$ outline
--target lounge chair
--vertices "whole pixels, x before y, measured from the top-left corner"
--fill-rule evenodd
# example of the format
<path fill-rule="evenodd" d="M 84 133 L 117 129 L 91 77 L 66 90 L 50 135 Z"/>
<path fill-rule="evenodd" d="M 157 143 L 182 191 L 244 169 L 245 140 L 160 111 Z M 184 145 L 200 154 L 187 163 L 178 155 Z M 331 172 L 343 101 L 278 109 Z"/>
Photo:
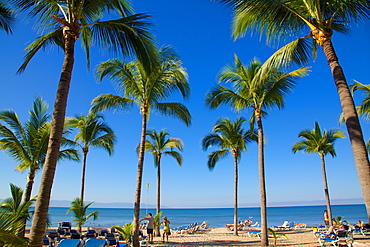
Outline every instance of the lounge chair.
<path fill-rule="evenodd" d="M 284 223 L 280 226 L 273 226 L 271 227 L 277 230 L 291 230 L 293 227 L 295 223 L 293 222 L 289 223 L 288 221 L 284 221 Z"/>
<path fill-rule="evenodd" d="M 88 239 L 85 243 L 84 247 L 103 247 L 107 246 L 107 240 L 105 239 L 100 239 L 90 238 L 92 239 Z"/>
<path fill-rule="evenodd" d="M 329 237 L 320 237 L 318 240 L 320 244 L 320 246 L 324 246 L 327 242 L 332 244 L 334 246 L 339 246 L 340 241 L 341 242 L 345 242 L 347 246 L 352 246 L 353 241 L 353 237 L 346 231 L 342 230 L 338 230 L 336 233 Z"/>
<path fill-rule="evenodd" d="M 79 247 L 83 246 L 84 243 L 85 242 L 80 239 L 63 239 L 58 245 L 58 247 Z"/>
<path fill-rule="evenodd" d="M 115 237 L 106 237 L 107 245 L 108 246 L 117 246 L 118 242 Z"/>
<path fill-rule="evenodd" d="M 71 222 L 60 222 L 58 228 L 60 229 L 64 229 L 68 231 L 70 231 L 72 227 L 72 226 Z"/>
<path fill-rule="evenodd" d="M 261 237 L 260 234 L 261 236 L 261 231 L 248 231 L 248 235 L 249 237 L 254 236 L 261 238 L 259 237 Z"/>
<path fill-rule="evenodd" d="M 228 228 L 229 230 L 234 231 L 234 224 L 225 224 L 224 226 Z M 237 223 L 237 227 L 239 231 L 240 229 L 241 231 L 242 225 L 241 223 Z"/>
<path fill-rule="evenodd" d="M 51 239 L 50 238 L 45 236 L 43 239 L 43 242 L 42 246 L 46 246 L 51 247 L 52 245 Z"/>
<path fill-rule="evenodd" d="M 259 226 L 259 222 L 257 221 L 253 224 L 249 226 L 252 227 L 258 227 Z"/>
<path fill-rule="evenodd" d="M 369 232 L 370 232 L 370 224 L 365 224 L 364 226 L 360 228 L 361 234 L 365 236 L 366 233 Z"/>

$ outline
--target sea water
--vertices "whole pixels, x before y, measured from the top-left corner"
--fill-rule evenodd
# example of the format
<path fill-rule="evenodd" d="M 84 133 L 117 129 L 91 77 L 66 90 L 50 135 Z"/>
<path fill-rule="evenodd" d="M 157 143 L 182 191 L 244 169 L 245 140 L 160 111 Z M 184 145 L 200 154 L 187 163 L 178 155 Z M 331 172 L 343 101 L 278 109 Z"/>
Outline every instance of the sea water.
<path fill-rule="evenodd" d="M 177 209 L 170 209 L 164 208 L 161 215 L 167 217 L 171 223 L 171 228 L 190 224 L 195 222 L 200 223 L 207 220 L 211 228 L 215 228 L 224 227 L 224 224 L 228 224 L 233 223 L 234 208 L 228 208 Z M 323 223 L 323 211 L 327 208 L 324 206 L 294 206 L 290 207 L 267 207 L 267 226 L 273 226 L 280 225 L 285 221 L 300 223 L 305 223 L 309 226 L 315 226 Z M 103 227 L 120 226 L 133 221 L 133 209 L 122 208 L 89 208 L 88 213 L 99 209 L 99 217 L 96 221 L 90 220 L 83 226 L 90 227 Z M 332 205 L 332 211 L 333 217 L 341 216 L 350 223 L 355 224 L 358 220 L 367 221 L 367 217 L 365 205 Z M 74 221 L 73 212 L 67 213 L 68 208 L 60 207 L 50 207 L 49 214 L 52 226 L 57 226 L 57 223 L 65 221 Z M 253 223 L 257 221 L 260 222 L 260 208 L 238 208 L 238 218 L 241 220 L 252 220 Z M 143 218 L 148 211 L 155 215 L 155 209 L 142 209 L 140 216 Z"/>

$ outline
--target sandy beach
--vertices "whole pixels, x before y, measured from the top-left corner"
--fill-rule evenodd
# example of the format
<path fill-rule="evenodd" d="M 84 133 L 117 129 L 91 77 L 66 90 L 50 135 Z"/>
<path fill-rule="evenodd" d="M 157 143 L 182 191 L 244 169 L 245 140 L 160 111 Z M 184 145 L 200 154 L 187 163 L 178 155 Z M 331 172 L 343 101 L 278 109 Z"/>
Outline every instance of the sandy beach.
<path fill-rule="evenodd" d="M 169 241 L 163 243 L 161 237 L 154 237 L 154 244 L 148 244 L 143 241 L 143 246 L 149 246 L 153 247 L 158 246 L 260 246 L 260 239 L 255 236 L 249 236 L 248 231 L 260 230 L 257 228 L 251 228 L 240 230 L 238 236 L 235 236 L 234 233 L 227 228 L 210 228 L 206 229 L 200 229 L 193 233 L 177 233 L 173 231 L 169 237 Z M 281 231 L 277 231 L 278 234 L 285 234 L 287 237 L 281 236 L 277 239 L 277 246 L 292 246 L 315 247 L 319 247 L 320 245 L 317 238 L 313 234 L 312 228 L 309 227 L 305 228 Z M 368 243 L 370 247 L 370 233 L 368 233 L 364 236 L 357 232 L 353 234 L 354 242 L 359 243 Z M 274 243 L 274 239 L 270 236 L 269 241 L 271 247 Z M 332 246 L 332 243 L 326 243 L 325 246 Z M 338 246 L 347 246 L 344 242 Z M 144 229 L 144 235 L 146 235 L 146 231 Z"/>
<path fill-rule="evenodd" d="M 260 246 L 259 238 L 254 236 L 248 236 L 248 230 L 240 230 L 238 236 L 235 236 L 232 231 L 231 231 L 226 228 L 210 228 L 196 231 L 195 233 L 189 234 L 181 234 L 173 233 L 169 238 L 169 243 L 162 243 L 160 237 L 154 237 L 154 244 L 147 246 Z M 277 241 L 277 246 L 293 246 L 316 247 L 320 245 L 317 239 L 314 235 L 311 228 L 306 228 L 302 229 L 282 231 L 278 232 L 285 234 L 287 238 L 280 236 Z M 370 243 L 370 232 L 365 237 L 359 233 L 354 233 L 354 241 L 358 243 Z M 273 246 L 274 239 L 270 236 L 270 246 Z M 330 246 L 332 245 L 326 242 L 326 246 Z M 348 246 L 343 243 L 341 246 Z"/>

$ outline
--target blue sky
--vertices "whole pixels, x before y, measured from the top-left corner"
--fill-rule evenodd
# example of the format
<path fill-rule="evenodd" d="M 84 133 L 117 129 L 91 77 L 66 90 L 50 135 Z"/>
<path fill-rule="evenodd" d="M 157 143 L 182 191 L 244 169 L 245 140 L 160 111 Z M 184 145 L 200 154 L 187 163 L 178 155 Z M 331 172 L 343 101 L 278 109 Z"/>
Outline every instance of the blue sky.
<path fill-rule="evenodd" d="M 255 57 L 263 61 L 276 50 L 257 37 L 247 37 L 234 41 L 231 36 L 231 14 L 222 6 L 205 0 L 171 1 L 160 0 L 156 1 L 133 1 L 137 13 L 150 13 L 159 45 L 172 45 L 178 52 L 187 70 L 192 91 L 190 99 L 186 101 L 173 97 L 187 106 L 193 118 L 191 127 L 186 127 L 181 121 L 152 114 L 147 127 L 158 130 L 167 128 L 172 137 L 181 138 L 186 146 L 183 151 L 184 165 L 180 167 L 169 157 L 162 158 L 162 205 L 169 207 L 233 207 L 233 161 L 231 156 L 220 161 L 212 172 L 206 166 L 208 152 L 203 152 L 200 146 L 201 139 L 211 131 L 214 124 L 220 117 L 228 117 L 233 120 L 238 116 L 249 118 L 250 111 L 237 115 L 227 107 L 211 110 L 204 105 L 205 94 L 215 85 L 218 72 L 227 64 L 232 63 L 236 53 L 245 64 Z M 309 76 L 300 80 L 293 93 L 286 98 L 286 107 L 282 110 L 272 109 L 264 120 L 266 180 L 268 205 L 307 205 L 324 203 L 324 198 L 320 159 L 318 155 L 301 153 L 293 154 L 291 150 L 293 144 L 298 141 L 298 133 L 304 129 L 312 129 L 316 120 L 323 129 L 340 128 L 346 131 L 344 126 L 339 126 L 338 119 L 341 110 L 339 100 L 329 68 L 321 50 L 317 59 L 313 64 Z M 15 75 L 23 60 L 23 50 L 37 35 L 31 25 L 18 22 L 14 34 L 10 36 L 1 31 L 0 80 L 4 89 L 0 100 L 0 109 L 14 109 L 25 122 L 35 96 L 40 95 L 52 109 L 62 64 L 63 53 L 55 48 L 39 52 L 22 75 Z M 133 203 L 137 170 L 137 156 L 135 150 L 140 138 L 141 120 L 138 108 L 132 110 L 126 113 L 104 112 L 105 119 L 117 134 L 118 139 L 114 155 L 110 157 L 104 150 L 91 149 L 88 155 L 85 200 L 108 203 Z M 98 63 L 116 57 L 105 52 L 101 54 L 93 48 L 91 70 L 87 70 L 84 54 L 78 42 L 76 49 L 76 57 L 67 110 L 67 117 L 82 113 L 87 114 L 92 99 L 102 93 L 116 93 L 109 81 L 105 80 L 99 84 L 95 81 L 94 69 Z M 326 160 L 330 194 L 334 203 L 363 203 L 362 194 L 349 141 L 347 137 L 336 142 L 337 158 L 327 156 Z M 350 37 L 334 33 L 333 42 L 348 81 L 357 80 L 368 85 L 368 60 L 370 53 L 368 46 L 370 39 L 369 22 L 354 26 Z M 239 169 L 239 207 L 257 206 L 259 202 L 259 190 L 257 162 L 257 144 L 249 144 L 247 153 L 243 154 Z M 72 200 L 80 195 L 81 163 L 63 162 L 58 165 L 52 192 L 52 200 Z M 24 188 L 27 174 L 13 170 L 16 164 L 3 153 L 0 153 L 0 198 L 9 197 L 9 182 Z M 156 172 L 151 154 L 146 154 L 143 178 L 142 203 L 155 204 Z M 362 121 L 365 138 L 369 138 L 369 122 Z M 33 194 L 37 194 L 41 171 L 36 176 Z M 360 102 L 361 94 L 356 94 L 356 103 Z M 149 190 L 144 186 L 150 184 Z"/>

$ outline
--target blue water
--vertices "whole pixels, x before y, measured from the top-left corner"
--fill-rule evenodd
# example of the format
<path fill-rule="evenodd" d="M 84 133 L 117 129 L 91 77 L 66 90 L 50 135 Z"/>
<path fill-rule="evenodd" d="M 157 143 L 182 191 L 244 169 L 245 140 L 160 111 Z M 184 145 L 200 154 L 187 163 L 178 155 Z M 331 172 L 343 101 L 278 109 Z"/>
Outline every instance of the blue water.
<path fill-rule="evenodd" d="M 167 216 L 171 223 L 171 228 L 196 222 L 208 221 L 211 228 L 224 227 L 224 224 L 233 223 L 233 208 L 211 208 L 209 209 L 162 209 L 163 216 Z M 297 206 L 295 207 L 270 207 L 267 209 L 268 221 L 268 226 L 281 225 L 286 220 L 298 223 L 305 223 L 309 226 L 323 224 L 323 212 L 326 206 Z M 133 217 L 133 209 L 103 208 L 91 208 L 88 212 L 95 210 L 99 210 L 99 219 L 95 221 L 89 221 L 84 225 L 87 227 L 109 227 L 118 225 L 121 226 L 132 221 Z M 333 217 L 342 216 L 350 223 L 354 224 L 358 220 L 367 221 L 367 217 L 366 210 L 364 205 L 332 205 Z M 72 213 L 66 214 L 68 208 L 58 207 L 50 207 L 49 214 L 54 227 L 59 222 L 66 221 L 70 221 L 74 220 Z M 238 217 L 243 221 L 251 218 L 253 222 L 260 221 L 260 212 L 259 208 L 238 208 Z M 146 213 L 146 209 L 142 209 L 141 216 L 144 217 Z M 148 212 L 155 214 L 155 210 L 150 208 Z"/>

